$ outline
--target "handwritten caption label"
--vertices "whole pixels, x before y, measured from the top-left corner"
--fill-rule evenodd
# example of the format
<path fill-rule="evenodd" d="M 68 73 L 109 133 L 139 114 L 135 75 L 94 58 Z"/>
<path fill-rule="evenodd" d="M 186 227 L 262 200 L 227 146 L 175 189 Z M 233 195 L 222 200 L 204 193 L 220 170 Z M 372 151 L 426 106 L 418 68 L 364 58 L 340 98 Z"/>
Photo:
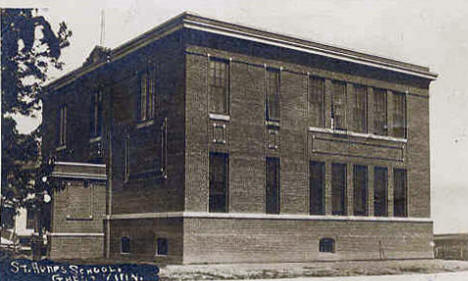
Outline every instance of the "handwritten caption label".
<path fill-rule="evenodd" d="M 143 264 L 113 264 L 91 265 L 81 265 L 61 263 L 45 260 L 37 262 L 23 259 L 15 260 L 2 261 L 0 276 L 2 280 L 14 280 L 51 281 L 158 281 L 159 268 L 155 265 Z"/>

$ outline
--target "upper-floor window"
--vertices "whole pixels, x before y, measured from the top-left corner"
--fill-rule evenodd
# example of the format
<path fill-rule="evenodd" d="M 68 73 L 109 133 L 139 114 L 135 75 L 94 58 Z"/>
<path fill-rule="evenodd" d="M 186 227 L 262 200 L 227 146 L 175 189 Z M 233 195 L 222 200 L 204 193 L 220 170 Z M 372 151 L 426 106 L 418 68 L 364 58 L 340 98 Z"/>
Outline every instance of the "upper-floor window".
<path fill-rule="evenodd" d="M 268 68 L 266 74 L 266 120 L 271 121 L 280 121 L 280 71 L 277 69 Z"/>
<path fill-rule="evenodd" d="M 59 109 L 57 115 L 58 113 L 57 120 L 57 144 L 58 146 L 62 146 L 66 145 L 67 141 L 67 114 L 68 108 L 67 110 L 67 105 L 62 105 Z"/>
<path fill-rule="evenodd" d="M 352 107 L 353 113 L 353 124 L 352 129 L 357 132 L 367 133 L 367 86 L 355 85 L 354 90 L 353 109 Z"/>
<path fill-rule="evenodd" d="M 310 77 L 309 82 L 309 112 L 310 126 L 317 127 L 324 127 L 324 116 L 325 86 L 325 82 L 323 78 L 314 77 Z"/>
<path fill-rule="evenodd" d="M 96 137 L 101 136 L 102 132 L 102 123 L 103 119 L 102 106 L 102 93 L 101 91 L 97 91 L 92 95 L 90 107 L 90 133 L 91 137 Z"/>
<path fill-rule="evenodd" d="M 393 129 L 392 136 L 401 138 L 405 138 L 406 136 L 406 98 L 405 94 L 401 93 L 393 93 Z"/>
<path fill-rule="evenodd" d="M 342 130 L 346 130 L 346 84 L 342 82 L 337 81 L 333 81 L 332 86 L 332 104 L 331 113 L 332 127 L 333 129 Z"/>
<path fill-rule="evenodd" d="M 154 118 L 155 108 L 156 82 L 155 71 L 146 71 L 141 74 L 140 79 L 140 90 L 138 106 L 138 117 L 139 121 L 145 121 L 150 120 Z"/>
<path fill-rule="evenodd" d="M 229 80 L 230 82 L 229 73 L 229 62 L 225 60 L 211 58 L 209 62 L 209 103 L 210 113 L 225 114 L 229 114 Z"/>
<path fill-rule="evenodd" d="M 382 89 L 374 89 L 374 133 L 378 135 L 387 135 L 387 94 L 386 90 Z"/>

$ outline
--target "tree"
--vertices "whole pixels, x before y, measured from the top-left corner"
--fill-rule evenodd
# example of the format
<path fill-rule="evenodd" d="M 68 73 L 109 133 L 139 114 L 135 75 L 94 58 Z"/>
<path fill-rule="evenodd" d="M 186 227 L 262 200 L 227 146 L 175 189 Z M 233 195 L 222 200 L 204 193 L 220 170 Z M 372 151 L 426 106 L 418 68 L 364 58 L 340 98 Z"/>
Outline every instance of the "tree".
<path fill-rule="evenodd" d="M 49 187 L 37 180 L 48 168 L 37 168 L 40 164 L 40 126 L 30 134 L 21 134 L 17 129 L 14 115 L 35 116 L 41 109 L 42 88 L 48 77 L 48 72 L 51 68 L 62 69 L 64 63 L 60 59 L 62 49 L 69 46 L 69 38 L 72 34 L 64 22 L 59 23 L 58 31 L 54 31 L 49 22 L 35 9 L 1 9 L 1 84 L 2 106 L 1 115 L 2 135 L 2 177 L 1 182 L 2 190 L 1 194 L 2 214 L 5 208 L 11 208 L 16 209 L 21 206 L 31 207 L 40 205 L 34 204 L 40 196 L 29 196 L 33 194 L 40 194 Z M 2 227 L 4 221 L 2 216 Z"/>

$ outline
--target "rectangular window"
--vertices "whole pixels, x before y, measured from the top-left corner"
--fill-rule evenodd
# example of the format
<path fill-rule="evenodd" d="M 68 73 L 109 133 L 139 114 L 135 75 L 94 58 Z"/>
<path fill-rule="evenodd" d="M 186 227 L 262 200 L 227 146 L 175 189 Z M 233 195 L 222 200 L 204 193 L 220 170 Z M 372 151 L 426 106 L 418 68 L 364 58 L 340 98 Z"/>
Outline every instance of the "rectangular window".
<path fill-rule="evenodd" d="M 380 89 L 374 89 L 374 133 L 377 135 L 387 135 L 387 95 L 386 90 Z"/>
<path fill-rule="evenodd" d="M 314 77 L 310 77 L 309 82 L 309 114 L 310 126 L 317 127 L 324 127 L 324 112 L 325 82 L 323 78 Z"/>
<path fill-rule="evenodd" d="M 401 93 L 393 93 L 393 129 L 392 136 L 402 138 L 406 138 L 406 98 L 405 94 Z"/>
<path fill-rule="evenodd" d="M 310 215 L 322 215 L 325 213 L 324 206 L 324 178 L 325 166 L 323 162 L 317 162 L 311 161 L 310 164 Z"/>
<path fill-rule="evenodd" d="M 210 95 L 209 102 L 210 112 L 220 114 L 229 114 L 229 62 L 224 60 L 211 58 L 209 62 L 209 83 L 210 87 L 209 91 Z"/>
<path fill-rule="evenodd" d="M 157 241 L 157 250 L 156 254 L 159 255 L 168 255 L 168 240 L 165 238 L 158 238 Z"/>
<path fill-rule="evenodd" d="M 160 156 L 160 171 L 162 175 L 162 176 L 165 180 L 167 177 L 167 156 L 168 150 L 167 152 L 168 146 L 167 148 L 168 142 L 168 137 L 167 133 L 168 127 L 167 122 L 167 117 L 164 119 L 160 129 L 160 141 L 161 145 Z"/>
<path fill-rule="evenodd" d="M 229 158 L 228 154 L 218 153 L 210 153 L 210 161 L 209 172 L 210 176 L 209 181 L 209 212 L 228 212 L 228 179 L 229 169 L 228 165 Z"/>
<path fill-rule="evenodd" d="M 406 170 L 402 169 L 394 169 L 394 217 L 408 217 L 407 210 L 407 177 Z"/>
<path fill-rule="evenodd" d="M 139 115 L 139 121 L 145 121 L 150 120 L 154 118 L 155 97 L 156 93 L 155 94 L 156 88 L 156 82 L 155 71 L 147 71 L 142 73 L 140 77 L 140 86 L 139 105 L 138 109 Z"/>
<path fill-rule="evenodd" d="M 346 164 L 339 164 L 333 163 L 332 166 L 332 215 L 346 215 Z"/>
<path fill-rule="evenodd" d="M 337 81 L 333 81 L 332 86 L 333 86 L 331 115 L 332 121 L 332 128 L 338 130 L 346 130 L 346 84 L 342 82 Z"/>
<path fill-rule="evenodd" d="M 101 91 L 97 91 L 92 95 L 90 113 L 90 136 L 92 137 L 96 137 L 101 136 L 102 132 L 102 93 Z"/>
<path fill-rule="evenodd" d="M 280 160 L 277 158 L 267 158 L 266 161 L 266 214 L 280 214 Z"/>
<path fill-rule="evenodd" d="M 268 68 L 266 74 L 266 120 L 271 121 L 275 121 L 280 122 L 280 70 Z"/>
<path fill-rule="evenodd" d="M 57 144 L 58 146 L 62 146 L 66 145 L 67 141 L 67 107 L 68 106 L 64 105 L 59 108 L 57 120 L 57 127 L 58 125 L 57 132 Z"/>
<path fill-rule="evenodd" d="M 130 158 L 129 160 L 130 153 L 129 148 L 130 150 L 130 139 L 128 135 L 125 139 L 124 146 L 124 181 L 128 181 L 130 176 Z"/>
<path fill-rule="evenodd" d="M 379 167 L 375 167 L 374 172 L 374 216 L 388 216 L 387 207 L 387 186 L 388 182 L 387 175 L 388 175 L 387 168 Z"/>
<path fill-rule="evenodd" d="M 358 85 L 356 85 L 354 89 L 354 93 L 353 116 L 353 130 L 357 132 L 367 133 L 367 87 Z"/>
<path fill-rule="evenodd" d="M 367 186 L 368 176 L 368 170 L 367 166 L 355 165 L 353 171 L 353 176 L 354 194 L 353 198 L 354 206 L 354 216 L 367 216 L 368 212 L 367 211 L 367 199 L 368 195 L 367 194 L 368 190 Z"/>

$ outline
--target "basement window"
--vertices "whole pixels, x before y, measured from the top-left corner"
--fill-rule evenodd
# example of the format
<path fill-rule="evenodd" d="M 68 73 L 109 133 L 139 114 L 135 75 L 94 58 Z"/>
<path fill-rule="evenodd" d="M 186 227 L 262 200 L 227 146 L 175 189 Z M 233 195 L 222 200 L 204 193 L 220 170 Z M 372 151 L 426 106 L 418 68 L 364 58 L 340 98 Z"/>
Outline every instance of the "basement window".
<path fill-rule="evenodd" d="M 322 252 L 334 253 L 335 251 L 335 240 L 331 238 L 323 238 L 320 240 L 319 247 L 319 251 Z"/>
<path fill-rule="evenodd" d="M 158 238 L 157 241 L 157 255 L 168 255 L 168 242 L 166 238 Z"/>
<path fill-rule="evenodd" d="M 130 246 L 130 238 L 126 237 L 122 237 L 121 240 L 121 253 L 124 254 L 129 254 L 131 249 Z"/>

